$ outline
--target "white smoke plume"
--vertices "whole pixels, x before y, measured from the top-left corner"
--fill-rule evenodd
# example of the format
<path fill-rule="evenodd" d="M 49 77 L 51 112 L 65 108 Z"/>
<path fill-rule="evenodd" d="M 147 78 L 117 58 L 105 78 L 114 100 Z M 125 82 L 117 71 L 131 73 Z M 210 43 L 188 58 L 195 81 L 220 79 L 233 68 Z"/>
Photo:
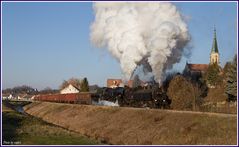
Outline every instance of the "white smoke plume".
<path fill-rule="evenodd" d="M 93 44 L 100 48 L 107 48 L 112 55 L 119 61 L 122 71 L 126 79 L 130 79 L 136 67 L 146 63 L 146 65 L 150 65 L 150 69 L 156 81 L 161 83 L 164 78 L 164 73 L 168 70 L 172 68 L 173 64 L 178 63 L 183 55 L 184 49 L 190 39 L 190 37 L 187 26 L 180 13 L 173 4 L 164 2 L 145 2 L 141 3 L 129 2 L 117 2 L 111 3 L 107 2 L 105 3 L 99 2 L 101 3 L 94 3 L 93 7 L 95 14 L 95 19 L 91 26 L 91 40 Z"/>

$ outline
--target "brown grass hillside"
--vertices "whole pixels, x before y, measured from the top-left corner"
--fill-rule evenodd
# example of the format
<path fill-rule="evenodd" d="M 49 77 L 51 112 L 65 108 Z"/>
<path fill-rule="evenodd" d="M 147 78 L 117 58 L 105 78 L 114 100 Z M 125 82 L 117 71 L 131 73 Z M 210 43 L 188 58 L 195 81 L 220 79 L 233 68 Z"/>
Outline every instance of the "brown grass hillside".
<path fill-rule="evenodd" d="M 24 107 L 27 113 L 41 118 L 46 121 L 63 127 L 72 130 L 76 131 L 96 139 L 112 144 L 145 144 L 149 145 L 154 144 L 154 145 L 197 144 L 211 145 L 216 144 L 237 144 L 237 119 L 236 115 L 228 114 L 199 113 L 182 111 L 162 110 L 148 109 L 128 108 L 93 106 L 65 104 L 41 102 L 36 102 Z"/>

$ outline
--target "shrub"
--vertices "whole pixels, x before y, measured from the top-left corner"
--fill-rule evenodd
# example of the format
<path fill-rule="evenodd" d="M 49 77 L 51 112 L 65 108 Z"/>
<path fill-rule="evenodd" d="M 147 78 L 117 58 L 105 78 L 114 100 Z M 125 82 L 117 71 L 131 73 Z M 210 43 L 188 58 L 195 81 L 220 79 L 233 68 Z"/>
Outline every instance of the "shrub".
<path fill-rule="evenodd" d="M 178 75 L 174 77 L 169 84 L 168 91 L 167 89 L 167 94 L 172 100 L 171 106 L 173 109 L 184 110 L 195 110 L 197 106 L 200 106 L 203 102 L 203 97 L 205 97 L 207 92 L 207 89 L 205 85 L 201 83 L 196 83 L 191 81 L 180 75 Z"/>

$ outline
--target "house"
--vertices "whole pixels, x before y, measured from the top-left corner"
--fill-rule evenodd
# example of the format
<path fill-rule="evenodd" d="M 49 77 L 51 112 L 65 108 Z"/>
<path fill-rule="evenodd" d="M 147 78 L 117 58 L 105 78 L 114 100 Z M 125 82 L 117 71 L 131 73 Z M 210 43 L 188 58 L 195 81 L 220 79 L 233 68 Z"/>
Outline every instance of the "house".
<path fill-rule="evenodd" d="M 19 100 L 23 100 L 24 98 L 27 94 L 18 94 L 16 98 Z"/>
<path fill-rule="evenodd" d="M 62 94 L 66 94 L 73 93 L 79 93 L 80 91 L 81 90 L 71 84 L 70 84 L 59 92 Z"/>
<path fill-rule="evenodd" d="M 5 100 L 10 98 L 11 94 L 2 94 L 2 99 Z"/>
<path fill-rule="evenodd" d="M 22 99 L 25 100 L 32 100 L 34 97 L 34 95 L 31 95 L 27 94 L 23 96 Z"/>
<path fill-rule="evenodd" d="M 209 66 L 208 64 L 190 64 L 187 62 L 185 66 L 185 68 L 183 72 L 183 75 L 189 77 L 191 77 L 191 79 L 196 80 L 198 80 L 201 76 L 202 78 L 202 76 L 207 70 Z"/>
<path fill-rule="evenodd" d="M 15 95 L 11 94 L 3 94 L 2 97 L 2 99 L 10 99 L 8 100 L 12 99 L 15 99 L 17 97 Z"/>
<path fill-rule="evenodd" d="M 107 79 L 107 87 L 110 88 L 123 87 L 124 85 L 122 80 L 120 79 Z"/>
<path fill-rule="evenodd" d="M 107 87 L 110 88 L 122 87 L 127 86 L 131 88 L 133 87 L 133 80 L 130 80 L 126 82 L 122 82 L 124 81 L 121 79 L 107 79 Z M 148 83 L 146 83 L 140 80 L 140 86 L 145 87 L 143 86 L 147 86 Z"/>

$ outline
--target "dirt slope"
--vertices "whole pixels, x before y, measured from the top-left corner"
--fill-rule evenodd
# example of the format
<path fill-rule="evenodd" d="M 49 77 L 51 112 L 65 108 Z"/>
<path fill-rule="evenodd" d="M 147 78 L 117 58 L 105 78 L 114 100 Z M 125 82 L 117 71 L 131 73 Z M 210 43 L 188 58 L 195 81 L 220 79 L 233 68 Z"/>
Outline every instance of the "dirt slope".
<path fill-rule="evenodd" d="M 25 111 L 30 114 L 39 117 L 48 122 L 79 132 L 83 134 L 106 142 L 110 144 L 237 144 L 237 119 L 236 115 L 215 114 L 211 113 L 207 114 L 203 113 L 183 112 L 145 109 L 109 107 L 79 105 L 52 103 L 42 102 L 35 102 L 24 107 Z"/>

